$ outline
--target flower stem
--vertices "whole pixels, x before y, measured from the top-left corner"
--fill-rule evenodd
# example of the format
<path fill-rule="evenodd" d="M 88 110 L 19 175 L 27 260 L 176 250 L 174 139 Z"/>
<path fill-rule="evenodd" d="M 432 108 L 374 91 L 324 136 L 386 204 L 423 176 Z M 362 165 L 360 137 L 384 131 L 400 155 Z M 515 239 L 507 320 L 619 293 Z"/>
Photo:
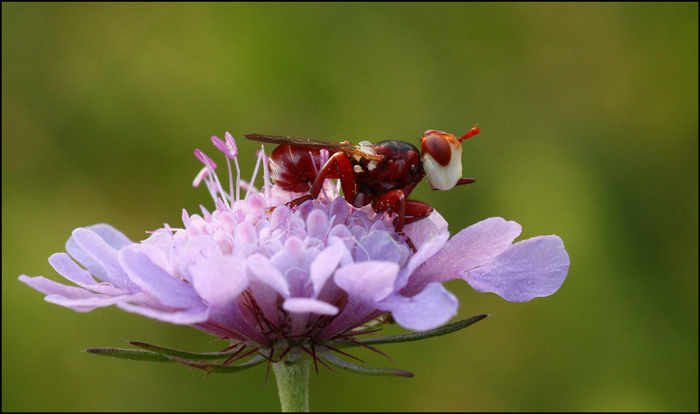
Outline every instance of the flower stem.
<path fill-rule="evenodd" d="M 284 361 L 271 364 L 277 380 L 282 412 L 309 412 L 308 393 L 309 369 L 309 359 L 303 358 L 289 365 Z"/>

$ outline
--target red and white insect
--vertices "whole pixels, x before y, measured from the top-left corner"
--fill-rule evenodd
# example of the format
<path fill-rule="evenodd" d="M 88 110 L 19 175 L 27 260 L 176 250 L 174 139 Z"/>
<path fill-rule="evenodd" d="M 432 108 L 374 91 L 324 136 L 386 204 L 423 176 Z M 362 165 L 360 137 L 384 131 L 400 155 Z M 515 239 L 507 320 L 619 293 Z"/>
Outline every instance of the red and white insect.
<path fill-rule="evenodd" d="M 357 208 L 370 204 L 377 214 L 387 212 L 397 215 L 393 222 L 396 233 L 401 233 L 405 225 L 428 217 L 434 209 L 428 204 L 407 198 L 423 177 L 427 176 L 432 188 L 446 191 L 456 186 L 475 182 L 474 178 L 463 178 L 461 161 L 462 141 L 481 132 L 478 125 L 459 138 L 442 131 L 428 130 L 422 135 L 420 152 L 412 143 L 395 140 L 382 141 L 375 144 L 365 141 L 356 146 L 347 142 L 337 143 L 287 137 L 255 134 L 243 135 L 249 140 L 278 144 L 269 157 L 271 177 L 279 187 L 287 191 L 309 193 L 286 204 L 292 207 L 319 196 L 325 179 L 339 179 L 345 200 Z M 330 156 L 319 170 L 316 166 L 321 164 L 321 149 L 327 150 Z M 408 237 L 407 242 L 415 253 L 415 247 Z"/>

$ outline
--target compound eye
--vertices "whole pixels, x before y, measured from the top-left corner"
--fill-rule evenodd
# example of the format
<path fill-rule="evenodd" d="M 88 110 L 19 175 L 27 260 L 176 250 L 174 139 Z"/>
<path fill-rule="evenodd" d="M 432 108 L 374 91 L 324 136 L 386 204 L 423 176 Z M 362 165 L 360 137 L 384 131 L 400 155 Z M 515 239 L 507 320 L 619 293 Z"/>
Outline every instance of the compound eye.
<path fill-rule="evenodd" d="M 448 165 L 451 159 L 451 153 L 452 151 L 450 145 L 446 139 L 439 135 L 432 133 L 424 136 L 422 140 L 422 154 L 428 154 L 443 167 Z"/>
<path fill-rule="evenodd" d="M 452 135 L 441 131 L 433 130 L 429 130 L 425 132 L 421 141 L 421 149 L 423 166 L 427 177 L 432 187 L 443 190 L 448 190 L 455 186 L 461 177 L 462 173 L 461 157 L 462 149 L 460 142 Z"/>

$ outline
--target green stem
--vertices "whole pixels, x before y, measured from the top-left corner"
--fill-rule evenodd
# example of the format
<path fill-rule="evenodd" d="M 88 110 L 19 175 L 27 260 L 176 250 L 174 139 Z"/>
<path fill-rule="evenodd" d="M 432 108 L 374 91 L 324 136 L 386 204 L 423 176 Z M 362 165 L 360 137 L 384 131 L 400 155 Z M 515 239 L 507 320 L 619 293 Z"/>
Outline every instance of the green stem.
<path fill-rule="evenodd" d="M 304 358 L 291 364 L 287 364 L 286 361 L 271 364 L 277 380 L 282 412 L 309 412 L 308 393 L 308 385 L 310 368 L 309 365 L 309 359 Z"/>

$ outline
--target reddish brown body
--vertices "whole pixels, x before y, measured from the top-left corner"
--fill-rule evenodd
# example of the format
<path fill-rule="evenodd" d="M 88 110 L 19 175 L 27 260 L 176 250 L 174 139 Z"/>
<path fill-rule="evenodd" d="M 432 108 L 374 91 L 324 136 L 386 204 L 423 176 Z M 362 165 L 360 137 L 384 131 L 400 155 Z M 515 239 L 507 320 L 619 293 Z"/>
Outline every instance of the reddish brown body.
<path fill-rule="evenodd" d="M 359 208 L 370 204 L 376 213 L 390 212 L 396 215 L 393 223 L 397 233 L 402 233 L 404 225 L 427 217 L 434 211 L 431 206 L 423 202 L 406 199 L 426 174 L 422 160 L 426 153 L 433 157 L 439 165 L 451 165 L 450 147 L 479 132 L 478 125 L 458 140 L 453 136 L 441 131 L 427 130 L 422 141 L 423 154 L 412 144 L 403 141 L 389 140 L 357 147 L 348 143 L 333 143 L 288 137 L 253 134 L 243 136 L 252 140 L 279 144 L 270 156 L 269 163 L 272 178 L 278 186 L 287 191 L 309 193 L 286 204 L 291 207 L 318 197 L 326 178 L 339 179 L 345 200 L 355 207 Z M 475 182 L 470 178 L 461 178 L 457 176 L 448 186 L 460 185 Z M 321 155 L 321 150 L 327 150 L 329 156 L 327 160 Z M 407 242 L 415 253 L 416 249 L 408 237 Z M 457 172 L 461 174 L 461 163 Z"/>
<path fill-rule="evenodd" d="M 271 154 L 269 160 L 270 171 L 272 180 L 280 187 L 286 191 L 295 192 L 308 192 L 314 180 L 323 165 L 321 161 L 320 149 L 304 148 L 287 145 L 279 145 Z"/>
<path fill-rule="evenodd" d="M 424 176 L 420 155 L 416 147 L 407 142 L 399 141 L 383 141 L 376 144 L 374 148 L 377 155 L 381 157 L 382 161 L 375 161 L 364 158 L 349 156 L 348 160 L 355 173 L 359 167 L 362 172 L 354 174 L 355 197 L 349 200 L 346 193 L 346 201 L 356 207 L 362 207 L 378 199 L 383 195 L 392 190 L 401 190 L 406 198 Z M 280 145 L 270 155 L 269 164 L 272 178 L 278 186 L 287 191 L 300 192 L 310 191 L 323 166 L 320 153 L 321 149 L 287 145 Z M 331 168 L 324 178 L 341 179 L 341 175 L 337 168 Z M 333 155 L 339 151 L 330 150 L 328 154 Z"/>
<path fill-rule="evenodd" d="M 425 175 L 421 161 L 421 155 L 416 147 L 406 141 L 381 141 L 373 145 L 373 155 L 349 153 L 331 147 L 325 149 L 329 151 L 330 157 L 326 163 L 322 163 L 321 148 L 282 144 L 277 147 L 270 156 L 269 164 L 272 178 L 278 186 L 288 191 L 311 193 L 290 202 L 290 206 L 297 205 L 307 200 L 318 197 L 325 178 L 340 179 L 345 199 L 348 203 L 358 208 L 370 204 L 376 213 L 390 212 L 398 215 L 394 221 L 395 230 L 401 233 L 404 225 L 427 217 L 434 209 L 429 205 L 418 201 L 406 199 Z M 415 250 L 409 239 L 408 244 Z"/>

